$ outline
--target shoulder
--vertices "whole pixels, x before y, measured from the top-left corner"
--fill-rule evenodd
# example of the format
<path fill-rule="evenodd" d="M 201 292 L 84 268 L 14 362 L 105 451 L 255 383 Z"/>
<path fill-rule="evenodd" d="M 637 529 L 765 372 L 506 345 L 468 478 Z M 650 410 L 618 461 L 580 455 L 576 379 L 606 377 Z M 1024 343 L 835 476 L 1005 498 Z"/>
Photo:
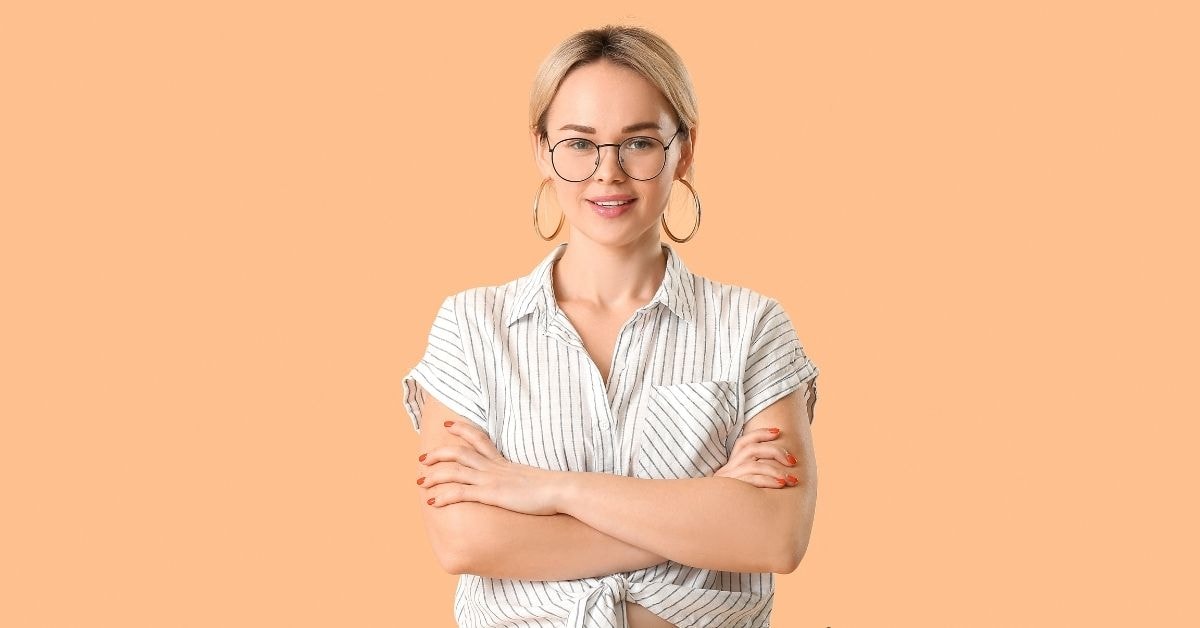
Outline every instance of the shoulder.
<path fill-rule="evenodd" d="M 530 278 L 526 275 L 512 279 L 504 283 L 483 285 L 466 288 L 450 294 L 445 297 L 445 303 L 453 306 L 456 310 L 471 311 L 477 311 L 483 308 L 496 305 L 501 305 L 514 298 L 516 294 Z"/>
<path fill-rule="evenodd" d="M 443 305 L 453 308 L 455 311 L 466 314 L 481 314 L 504 304 L 514 298 L 523 278 L 519 278 L 502 284 L 471 287 L 447 295 L 444 299 Z"/>
<path fill-rule="evenodd" d="M 445 296 L 441 306 L 441 314 L 452 319 L 461 329 L 482 333 L 499 333 L 504 327 L 505 314 L 513 305 L 526 278 L 522 277 L 501 284 L 476 286 L 457 291 Z"/>
<path fill-rule="evenodd" d="M 717 320 L 724 327 L 740 328 L 772 315 L 783 307 L 778 298 L 745 285 L 719 281 L 714 279 L 693 273 L 696 287 L 696 297 L 703 309 L 707 311 L 709 320 Z"/>

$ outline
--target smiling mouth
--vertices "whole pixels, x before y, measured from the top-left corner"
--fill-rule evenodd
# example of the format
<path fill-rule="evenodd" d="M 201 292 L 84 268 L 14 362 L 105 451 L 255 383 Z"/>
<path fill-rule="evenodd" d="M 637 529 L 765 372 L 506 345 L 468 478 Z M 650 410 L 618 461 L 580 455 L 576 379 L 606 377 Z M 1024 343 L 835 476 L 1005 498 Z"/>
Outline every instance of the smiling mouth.
<path fill-rule="evenodd" d="M 595 214 L 606 219 L 615 219 L 626 214 L 631 207 L 640 199 L 634 198 L 624 201 L 595 201 L 590 199 L 586 199 L 591 206 Z"/>

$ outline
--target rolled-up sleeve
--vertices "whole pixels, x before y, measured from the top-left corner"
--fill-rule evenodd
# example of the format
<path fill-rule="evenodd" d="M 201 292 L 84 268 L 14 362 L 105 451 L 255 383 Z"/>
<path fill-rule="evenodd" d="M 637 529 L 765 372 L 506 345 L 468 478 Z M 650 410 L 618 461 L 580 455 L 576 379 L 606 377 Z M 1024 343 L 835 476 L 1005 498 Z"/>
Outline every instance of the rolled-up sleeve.
<path fill-rule="evenodd" d="M 755 323 L 742 379 L 744 420 L 747 421 L 777 400 L 799 388 L 801 384 L 819 376 L 819 369 L 809 358 L 804 350 L 790 316 L 776 299 L 769 299 L 766 306 L 762 309 Z"/>
<path fill-rule="evenodd" d="M 417 384 L 453 411 L 474 423 L 483 430 L 487 430 L 487 419 L 480 387 L 470 365 L 474 362 L 465 354 L 461 322 L 455 304 L 461 302 L 452 295 L 444 300 L 435 317 L 429 333 L 427 345 L 423 356 L 403 378 L 403 404 L 411 419 L 414 429 L 420 434 L 425 399 L 418 393 Z"/>

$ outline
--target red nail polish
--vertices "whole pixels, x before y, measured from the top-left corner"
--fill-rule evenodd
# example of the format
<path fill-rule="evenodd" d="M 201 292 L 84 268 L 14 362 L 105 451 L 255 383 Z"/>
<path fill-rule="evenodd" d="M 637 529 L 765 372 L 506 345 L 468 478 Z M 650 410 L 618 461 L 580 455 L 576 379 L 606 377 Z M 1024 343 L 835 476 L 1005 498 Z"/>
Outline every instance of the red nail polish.
<path fill-rule="evenodd" d="M 422 477 L 418 479 L 417 478 L 416 482 L 418 485 L 422 485 L 425 479 L 425 477 Z"/>
<path fill-rule="evenodd" d="M 793 455 L 789 453 L 787 457 L 788 463 L 791 465 L 795 465 L 797 461 L 797 460 Z"/>
<path fill-rule="evenodd" d="M 435 500 L 435 498 L 431 498 L 427 500 L 427 504 L 432 505 L 434 504 Z"/>
<path fill-rule="evenodd" d="M 769 428 L 769 431 L 773 432 L 771 433 L 777 434 L 781 431 L 780 430 L 779 428 Z"/>
<path fill-rule="evenodd" d="M 422 462 L 426 459 L 427 454 L 423 454 L 419 457 L 419 461 L 423 461 Z"/>
<path fill-rule="evenodd" d="M 451 427 L 453 424 L 454 426 L 454 421 L 445 421 L 444 424 L 445 427 Z"/>
<path fill-rule="evenodd" d="M 789 481 L 793 484 L 794 484 L 798 483 L 798 478 L 789 474 L 787 477 Z"/>
<path fill-rule="evenodd" d="M 784 479 L 780 478 L 776 478 L 776 479 L 780 486 L 784 486 L 786 483 L 786 481 Z"/>

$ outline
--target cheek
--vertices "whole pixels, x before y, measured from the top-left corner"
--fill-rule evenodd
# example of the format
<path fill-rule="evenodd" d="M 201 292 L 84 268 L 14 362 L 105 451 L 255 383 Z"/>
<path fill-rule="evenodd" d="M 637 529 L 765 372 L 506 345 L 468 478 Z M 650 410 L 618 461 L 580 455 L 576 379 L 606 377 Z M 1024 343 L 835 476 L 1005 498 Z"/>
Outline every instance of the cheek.
<path fill-rule="evenodd" d="M 585 188 L 578 184 L 564 183 L 560 181 L 556 183 L 557 187 L 557 199 L 561 207 L 568 211 L 574 211 L 587 206 L 583 201 L 585 194 Z"/>
<path fill-rule="evenodd" d="M 646 202 L 642 205 L 645 211 L 656 214 L 664 208 L 667 197 L 671 191 L 670 185 L 665 185 L 661 184 L 648 185 L 642 189 L 639 194 Z"/>

